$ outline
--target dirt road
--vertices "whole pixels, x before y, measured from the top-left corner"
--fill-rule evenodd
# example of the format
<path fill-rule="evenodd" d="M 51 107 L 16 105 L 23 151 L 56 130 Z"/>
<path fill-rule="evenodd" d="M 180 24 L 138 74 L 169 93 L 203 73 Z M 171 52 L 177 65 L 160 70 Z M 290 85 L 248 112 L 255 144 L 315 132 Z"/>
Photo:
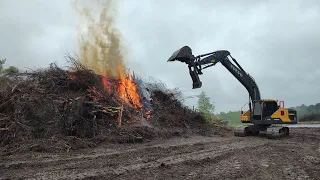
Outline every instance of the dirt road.
<path fill-rule="evenodd" d="M 244 138 L 231 136 L 231 134 L 224 137 L 202 137 L 198 136 L 188 137 L 179 137 L 167 140 L 158 140 L 146 143 L 138 144 L 115 144 L 88 150 L 89 149 L 76 153 L 59 153 L 55 154 L 31 153 L 6 157 L 1 157 L 0 170 L 0 175 L 1 179 L 112 179 L 320 179 L 320 128 L 308 129 L 292 129 L 290 137 L 285 138 L 281 140 L 270 140 L 264 137 L 248 137 Z"/>

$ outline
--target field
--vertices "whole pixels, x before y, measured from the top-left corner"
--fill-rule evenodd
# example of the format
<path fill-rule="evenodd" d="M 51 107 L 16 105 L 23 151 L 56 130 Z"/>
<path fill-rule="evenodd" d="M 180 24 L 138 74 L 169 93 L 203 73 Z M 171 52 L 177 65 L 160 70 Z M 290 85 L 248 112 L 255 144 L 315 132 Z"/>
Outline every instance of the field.
<path fill-rule="evenodd" d="M 319 179 L 320 175 L 320 128 L 309 129 L 303 128 L 293 128 L 289 137 L 279 140 L 270 140 L 264 137 L 234 137 L 230 131 L 224 135 L 206 136 L 179 136 L 168 139 L 157 139 L 152 141 L 135 144 L 105 144 L 95 148 L 89 148 L 70 153 L 66 152 L 56 153 L 23 153 L 15 155 L 1 157 L 0 169 L 1 179 Z"/>

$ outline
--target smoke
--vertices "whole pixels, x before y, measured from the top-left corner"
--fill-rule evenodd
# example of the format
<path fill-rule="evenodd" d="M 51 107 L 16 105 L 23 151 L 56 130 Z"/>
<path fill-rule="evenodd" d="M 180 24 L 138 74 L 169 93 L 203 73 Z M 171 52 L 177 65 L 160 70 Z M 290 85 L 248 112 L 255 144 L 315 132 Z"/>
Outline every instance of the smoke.
<path fill-rule="evenodd" d="M 120 78 L 124 77 L 126 68 L 124 62 L 120 46 L 120 34 L 118 30 L 115 26 L 114 22 L 116 14 L 116 9 L 117 5 L 115 0 L 74 0 L 74 6 L 79 16 L 79 22 L 77 26 L 79 58 L 81 62 L 93 70 L 97 73 L 103 75 L 116 78 Z"/>

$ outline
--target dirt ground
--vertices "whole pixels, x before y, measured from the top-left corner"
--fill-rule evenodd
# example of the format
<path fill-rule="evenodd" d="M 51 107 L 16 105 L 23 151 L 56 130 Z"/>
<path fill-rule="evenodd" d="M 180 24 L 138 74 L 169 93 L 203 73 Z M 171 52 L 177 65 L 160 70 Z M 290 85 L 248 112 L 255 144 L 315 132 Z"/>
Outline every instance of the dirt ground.
<path fill-rule="evenodd" d="M 224 136 L 202 137 L 203 136 L 178 137 L 166 140 L 156 140 L 139 144 L 107 144 L 98 148 L 81 150 L 77 152 L 61 153 L 29 153 L 11 156 L 1 157 L 0 168 L 0 175 L 1 179 L 124 179 L 227 179 L 320 179 L 320 128 L 293 128 L 289 137 L 279 140 L 270 140 L 264 137 L 234 137 L 231 133 Z"/>

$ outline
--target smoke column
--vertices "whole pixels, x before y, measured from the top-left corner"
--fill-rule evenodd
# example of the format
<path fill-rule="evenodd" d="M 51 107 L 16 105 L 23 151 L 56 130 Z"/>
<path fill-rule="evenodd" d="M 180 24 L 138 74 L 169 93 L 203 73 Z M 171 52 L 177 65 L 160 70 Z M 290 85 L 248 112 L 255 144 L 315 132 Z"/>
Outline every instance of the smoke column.
<path fill-rule="evenodd" d="M 114 27 L 114 21 L 116 5 L 116 1 L 112 0 L 74 0 L 74 6 L 79 16 L 79 22 L 77 27 L 77 31 L 79 56 L 80 61 L 91 69 L 97 73 L 105 76 L 112 77 L 119 79 L 125 77 L 125 65 L 123 61 L 123 57 L 121 53 L 120 45 L 120 34 L 116 27 Z"/>

